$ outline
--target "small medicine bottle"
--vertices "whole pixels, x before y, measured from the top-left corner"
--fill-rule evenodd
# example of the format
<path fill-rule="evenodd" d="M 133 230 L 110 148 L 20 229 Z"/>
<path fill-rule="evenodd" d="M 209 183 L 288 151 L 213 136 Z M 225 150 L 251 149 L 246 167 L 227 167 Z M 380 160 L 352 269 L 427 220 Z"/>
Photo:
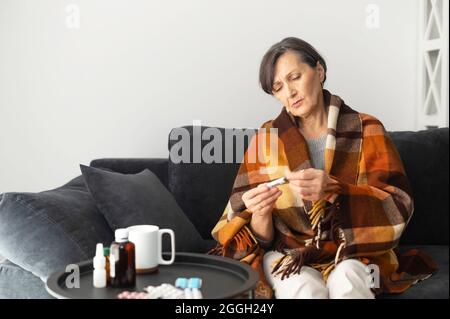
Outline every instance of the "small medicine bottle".
<path fill-rule="evenodd" d="M 106 263 L 105 258 L 103 254 L 103 244 L 99 243 L 98 243 L 96 247 L 96 254 L 93 260 L 94 271 L 93 272 L 93 286 L 96 288 L 105 288 L 107 284 L 106 279 L 106 275 L 105 265 Z"/>
<path fill-rule="evenodd" d="M 132 242 L 128 241 L 128 229 L 117 229 L 115 232 L 115 240 L 110 247 L 110 278 L 111 286 L 117 288 L 131 287 L 135 286 L 136 277 L 135 262 L 135 246 Z"/>

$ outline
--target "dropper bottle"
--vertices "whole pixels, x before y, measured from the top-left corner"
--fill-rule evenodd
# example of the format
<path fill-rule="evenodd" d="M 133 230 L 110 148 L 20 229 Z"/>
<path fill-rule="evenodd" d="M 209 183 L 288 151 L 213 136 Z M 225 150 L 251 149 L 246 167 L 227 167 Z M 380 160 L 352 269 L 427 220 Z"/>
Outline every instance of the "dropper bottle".
<path fill-rule="evenodd" d="M 93 260 L 94 269 L 93 276 L 93 286 L 96 288 L 105 288 L 106 286 L 106 272 L 105 268 L 106 262 L 104 255 L 103 249 L 103 245 L 102 243 L 98 243 L 96 247 L 96 254 Z"/>

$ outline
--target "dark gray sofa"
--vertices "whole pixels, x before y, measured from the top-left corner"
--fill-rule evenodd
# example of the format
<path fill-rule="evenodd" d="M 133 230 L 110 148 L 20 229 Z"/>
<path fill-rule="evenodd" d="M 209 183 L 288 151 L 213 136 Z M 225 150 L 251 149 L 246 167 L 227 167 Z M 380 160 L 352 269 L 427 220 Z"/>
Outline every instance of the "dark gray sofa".
<path fill-rule="evenodd" d="M 417 247 L 430 254 L 439 266 L 439 271 L 430 278 L 414 286 L 404 294 L 392 296 L 383 296 L 383 298 L 449 298 L 448 258 L 449 254 L 448 242 L 449 238 L 449 202 L 448 198 L 449 182 L 448 166 L 449 154 L 448 144 L 449 132 L 447 128 L 415 132 L 389 132 L 400 153 L 413 190 L 415 203 L 415 212 L 401 241 L 400 249 L 406 249 L 410 247 Z M 154 172 L 174 196 L 180 206 L 195 226 L 209 246 L 213 247 L 214 243 L 210 236 L 210 232 L 222 213 L 238 168 L 240 159 L 231 164 L 221 163 L 175 163 L 169 159 L 156 158 L 140 159 L 94 159 L 90 165 L 94 167 L 107 168 L 114 171 L 128 174 L 137 173 L 147 168 Z M 9 261 L 0 263 L 0 298 L 49 298 L 43 282 L 36 276 Z M 55 191 L 61 191 L 74 185 L 69 183 Z M 190 133 L 192 147 L 193 127 L 185 127 Z M 76 187 L 83 188 L 79 179 L 75 179 Z M 169 139 L 169 149 L 178 141 Z M 223 151 L 231 145 L 222 144 Z M 66 216 L 76 222 L 76 216 Z M 225 129 L 221 129 L 222 136 L 225 136 Z M 202 141 L 202 147 L 209 141 Z"/>

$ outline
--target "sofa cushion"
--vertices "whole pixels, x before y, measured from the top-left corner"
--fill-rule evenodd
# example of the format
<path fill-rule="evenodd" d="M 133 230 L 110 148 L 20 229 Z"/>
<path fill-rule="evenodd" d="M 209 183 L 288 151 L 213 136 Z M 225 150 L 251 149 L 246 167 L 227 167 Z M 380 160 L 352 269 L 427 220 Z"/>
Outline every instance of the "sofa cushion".
<path fill-rule="evenodd" d="M 448 195 L 449 185 L 449 128 L 442 128 L 416 132 L 391 132 L 390 135 L 400 154 L 413 192 L 414 204 L 415 209 L 412 217 L 401 240 L 402 244 L 448 245 L 449 241 L 449 199 Z"/>
<path fill-rule="evenodd" d="M 46 291 L 44 282 L 38 277 L 7 260 L 0 263 L 0 299 L 52 299 L 53 297 Z"/>
<path fill-rule="evenodd" d="M 205 243 L 195 228 L 179 207 L 173 197 L 160 181 L 157 176 L 148 169 L 136 174 L 122 174 L 88 166 L 80 165 L 85 182 L 100 211 L 102 212 L 112 229 L 125 228 L 134 225 L 150 224 L 157 225 L 161 228 L 171 228 L 175 233 L 176 251 L 184 251 L 197 252 L 205 250 Z M 170 250 L 170 242 L 167 240 L 163 240 L 163 250 Z"/>
<path fill-rule="evenodd" d="M 64 269 L 69 264 L 78 262 L 94 257 L 96 243 L 109 244 L 113 238 L 113 233 L 103 216 L 96 207 L 95 203 L 84 185 L 82 176 L 79 176 L 63 186 L 55 189 L 38 193 L 4 193 L 0 199 L 0 253 L 15 264 L 38 276 L 44 281 L 54 271 Z"/>

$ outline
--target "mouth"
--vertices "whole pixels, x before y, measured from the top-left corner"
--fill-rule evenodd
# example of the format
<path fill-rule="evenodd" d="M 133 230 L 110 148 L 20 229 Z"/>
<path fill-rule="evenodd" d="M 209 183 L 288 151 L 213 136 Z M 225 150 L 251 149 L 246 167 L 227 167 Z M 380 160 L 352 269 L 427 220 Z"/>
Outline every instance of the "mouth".
<path fill-rule="evenodd" d="M 303 102 L 304 98 L 300 98 L 302 99 L 299 99 L 296 101 L 291 105 L 293 108 L 297 108 L 297 107 L 301 106 L 302 102 Z"/>

